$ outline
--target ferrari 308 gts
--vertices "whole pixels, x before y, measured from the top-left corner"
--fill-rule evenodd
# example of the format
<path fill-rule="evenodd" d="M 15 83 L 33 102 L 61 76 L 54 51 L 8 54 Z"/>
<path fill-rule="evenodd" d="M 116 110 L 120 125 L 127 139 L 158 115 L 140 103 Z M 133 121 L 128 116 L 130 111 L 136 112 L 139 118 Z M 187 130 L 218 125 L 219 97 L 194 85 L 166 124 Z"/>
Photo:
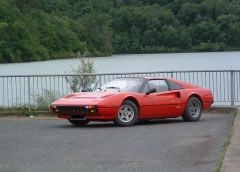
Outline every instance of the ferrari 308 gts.
<path fill-rule="evenodd" d="M 197 121 L 201 118 L 202 111 L 210 107 L 213 102 L 213 95 L 210 89 L 201 87 L 185 82 L 167 78 L 155 78 L 130 77 L 128 78 L 117 78 L 96 89 L 91 92 L 81 92 L 70 94 L 51 103 L 50 107 L 53 112 L 57 113 L 59 118 L 63 118 L 69 120 L 73 125 L 80 126 L 86 125 L 90 121 L 112 121 L 121 126 L 130 126 L 141 120 L 168 118 L 175 118 L 181 116 L 186 121 Z"/>

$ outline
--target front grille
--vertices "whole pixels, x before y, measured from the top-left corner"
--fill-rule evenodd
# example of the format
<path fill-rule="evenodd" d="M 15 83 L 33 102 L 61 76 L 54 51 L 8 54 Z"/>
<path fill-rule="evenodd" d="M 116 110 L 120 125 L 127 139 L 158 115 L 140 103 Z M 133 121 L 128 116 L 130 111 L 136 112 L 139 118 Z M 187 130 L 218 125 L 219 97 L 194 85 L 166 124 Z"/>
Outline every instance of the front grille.
<path fill-rule="evenodd" d="M 59 113 L 70 114 L 77 114 L 75 115 L 80 114 L 84 114 L 88 113 L 88 109 L 84 107 L 77 107 L 71 106 L 73 107 L 69 106 L 58 106 L 57 108 L 59 112 Z"/>

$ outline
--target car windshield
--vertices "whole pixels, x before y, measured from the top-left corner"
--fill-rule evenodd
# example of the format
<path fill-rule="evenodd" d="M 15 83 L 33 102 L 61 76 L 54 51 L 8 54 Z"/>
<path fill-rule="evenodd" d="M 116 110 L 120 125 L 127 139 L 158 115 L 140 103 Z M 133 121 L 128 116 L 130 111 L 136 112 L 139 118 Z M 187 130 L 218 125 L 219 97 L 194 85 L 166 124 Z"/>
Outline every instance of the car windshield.
<path fill-rule="evenodd" d="M 96 90 L 101 91 L 103 91 L 112 90 L 124 92 L 139 92 L 140 89 L 142 85 L 144 80 L 140 78 L 118 78 L 120 79 L 115 79 L 105 84 Z"/>

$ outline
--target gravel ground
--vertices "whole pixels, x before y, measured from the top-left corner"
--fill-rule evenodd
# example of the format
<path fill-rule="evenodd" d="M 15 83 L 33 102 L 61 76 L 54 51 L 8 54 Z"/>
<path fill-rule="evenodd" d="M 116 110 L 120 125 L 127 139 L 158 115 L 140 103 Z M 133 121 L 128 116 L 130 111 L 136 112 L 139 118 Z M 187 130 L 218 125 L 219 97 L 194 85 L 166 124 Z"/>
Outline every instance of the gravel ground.
<path fill-rule="evenodd" d="M 220 156 L 222 147 L 228 134 L 229 129 L 233 123 L 233 117 L 231 114 L 215 113 L 204 113 L 199 122 L 183 122 L 182 118 L 160 120 L 143 123 L 130 127 L 116 127 L 112 122 L 104 123 L 91 123 L 85 127 L 74 127 L 65 120 L 60 120 L 15 118 L 4 118 L 0 119 L 0 172 L 9 172 L 62 171 L 75 171 L 92 172 L 96 171 L 105 172 L 142 172 L 150 171 L 153 172 L 191 172 L 213 172 Z"/>

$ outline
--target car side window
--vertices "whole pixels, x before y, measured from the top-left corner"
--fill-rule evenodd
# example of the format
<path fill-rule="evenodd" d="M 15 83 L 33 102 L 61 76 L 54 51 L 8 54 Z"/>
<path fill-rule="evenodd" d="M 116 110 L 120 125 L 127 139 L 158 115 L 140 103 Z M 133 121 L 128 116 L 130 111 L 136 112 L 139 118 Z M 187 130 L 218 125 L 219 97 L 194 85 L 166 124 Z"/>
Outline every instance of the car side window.
<path fill-rule="evenodd" d="M 147 81 L 149 82 L 149 87 L 150 89 L 155 88 L 157 91 L 158 92 L 168 91 L 169 89 L 169 87 L 166 81 L 165 80 L 161 80 L 155 79 L 157 80 L 151 80 Z"/>
<path fill-rule="evenodd" d="M 178 90 L 183 89 L 183 86 L 173 81 L 171 81 L 169 80 L 168 82 L 170 86 L 171 90 Z"/>
<path fill-rule="evenodd" d="M 144 84 L 143 91 L 141 92 L 146 93 L 149 91 L 149 83 L 147 82 Z"/>

